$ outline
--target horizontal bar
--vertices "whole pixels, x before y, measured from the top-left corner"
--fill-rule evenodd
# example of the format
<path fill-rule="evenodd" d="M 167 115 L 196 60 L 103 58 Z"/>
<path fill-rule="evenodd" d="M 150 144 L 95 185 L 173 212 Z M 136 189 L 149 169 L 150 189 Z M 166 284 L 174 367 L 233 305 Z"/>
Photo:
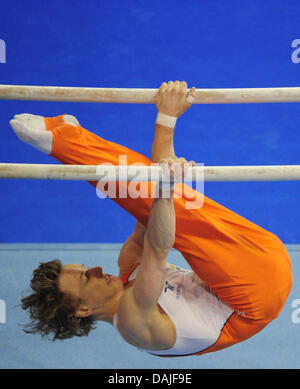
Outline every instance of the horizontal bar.
<path fill-rule="evenodd" d="M 0 85 L 0 100 L 22 100 L 45 101 L 69 102 L 127 103 L 144 104 L 155 103 L 155 99 L 158 89 L 137 89 L 115 88 L 66 87 L 46 86 L 11 85 Z M 257 88 L 213 89 L 197 89 L 195 95 L 194 104 L 212 104 L 235 103 L 268 103 L 291 102 L 300 102 L 300 87 L 277 87 L 273 88 Z"/>
<path fill-rule="evenodd" d="M 100 181 L 157 181 L 162 180 L 162 168 L 159 166 L 134 166 L 74 165 L 19 164 L 9 163 L 0 163 L 0 178 L 23 179 L 67 180 Z M 189 167 L 189 173 L 185 181 L 213 181 L 217 182 L 252 181 L 300 181 L 300 165 L 251 166 L 204 166 Z"/>

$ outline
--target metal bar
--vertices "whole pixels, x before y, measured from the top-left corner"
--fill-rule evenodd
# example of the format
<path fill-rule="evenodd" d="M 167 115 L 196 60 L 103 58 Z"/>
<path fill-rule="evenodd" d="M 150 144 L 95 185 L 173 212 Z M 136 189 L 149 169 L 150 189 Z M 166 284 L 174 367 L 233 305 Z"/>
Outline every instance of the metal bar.
<path fill-rule="evenodd" d="M 11 85 L 0 85 L 0 100 L 21 100 L 44 101 L 69 102 L 127 103 L 144 104 L 155 103 L 155 99 L 158 89 L 97 88 L 83 87 L 68 87 L 46 86 Z M 300 87 L 275 87 L 270 88 L 246 88 L 224 89 L 197 89 L 195 98 L 193 104 L 215 104 L 238 103 L 268 103 L 291 102 L 300 102 Z"/>
<path fill-rule="evenodd" d="M 162 180 L 163 175 L 161 166 L 124 166 L 86 165 L 26 164 L 0 163 L 0 178 L 23 179 L 65 180 L 101 181 L 157 181 Z M 219 182 L 250 181 L 300 181 L 300 165 L 251 166 L 203 166 L 189 167 L 189 173 L 185 181 L 212 181 Z"/>

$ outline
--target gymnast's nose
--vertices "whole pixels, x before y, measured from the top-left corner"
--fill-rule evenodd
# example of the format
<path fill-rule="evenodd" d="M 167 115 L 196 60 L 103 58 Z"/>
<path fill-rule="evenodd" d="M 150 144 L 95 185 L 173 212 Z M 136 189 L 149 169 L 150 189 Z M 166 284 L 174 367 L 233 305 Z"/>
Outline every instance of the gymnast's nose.
<path fill-rule="evenodd" d="M 102 278 L 103 274 L 103 272 L 102 267 L 98 266 L 99 267 L 95 267 L 88 270 L 87 273 L 89 277 L 93 277 L 93 276 L 98 278 Z"/>

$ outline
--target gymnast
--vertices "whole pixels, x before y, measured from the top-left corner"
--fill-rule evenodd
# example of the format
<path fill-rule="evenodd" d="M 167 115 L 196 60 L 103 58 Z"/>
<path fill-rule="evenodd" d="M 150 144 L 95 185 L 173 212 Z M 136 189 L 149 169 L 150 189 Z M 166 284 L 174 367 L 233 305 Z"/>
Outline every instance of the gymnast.
<path fill-rule="evenodd" d="M 220 350 L 252 337 L 279 315 L 290 292 L 292 283 L 291 264 L 288 252 L 278 237 L 196 191 L 182 182 L 173 183 L 177 174 L 185 175 L 185 166 L 195 166 L 195 162 L 188 163 L 185 158 L 176 157 L 173 144 L 173 137 L 176 120 L 192 105 L 195 88 L 188 90 L 186 81 L 171 81 L 162 83 L 156 97 L 157 116 L 150 159 L 121 145 L 103 139 L 82 127 L 75 116 L 69 115 L 49 117 L 27 114 L 16 115 L 10 123 L 18 138 L 65 164 L 99 165 L 105 162 L 118 165 L 119 155 L 127 155 L 128 165 L 138 162 L 149 166 L 153 163 L 159 163 L 170 178 L 169 185 L 156 185 L 158 195 L 154 198 L 140 196 L 136 198 L 111 198 L 137 219 L 134 231 L 124 243 L 118 257 L 119 275 L 113 276 L 105 273 L 101 266 L 88 269 L 82 264 L 63 264 L 57 259 L 39 265 L 34 271 L 31 282 L 32 294 L 22 298 L 22 308 L 29 311 L 31 321 L 25 328 L 26 333 L 38 333 L 53 340 L 88 335 L 98 321 L 108 322 L 117 329 L 125 341 L 140 349 L 156 356 L 169 357 L 203 354 Z M 167 263 L 167 256 L 172 248 L 178 250 L 189 264 L 190 269 L 182 269 Z M 185 205 L 191 194 L 203 200 L 202 207 L 190 209 Z M 123 184 L 127 186 L 128 182 L 117 182 L 117 194 Z M 89 182 L 96 188 L 98 182 Z"/>

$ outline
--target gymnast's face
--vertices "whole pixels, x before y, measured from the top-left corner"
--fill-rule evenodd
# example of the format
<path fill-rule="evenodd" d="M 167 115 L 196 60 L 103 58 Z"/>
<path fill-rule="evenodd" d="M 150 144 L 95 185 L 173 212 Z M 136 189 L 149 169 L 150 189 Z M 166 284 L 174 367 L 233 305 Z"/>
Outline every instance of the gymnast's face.
<path fill-rule="evenodd" d="M 59 276 L 58 285 L 60 291 L 69 294 L 74 297 L 80 299 L 82 303 L 76 312 L 76 316 L 86 317 L 91 315 L 95 315 L 103 310 L 105 310 L 122 285 L 121 280 L 117 277 L 112 276 L 104 273 L 101 267 L 87 268 L 82 264 L 68 264 L 63 267 Z"/>

